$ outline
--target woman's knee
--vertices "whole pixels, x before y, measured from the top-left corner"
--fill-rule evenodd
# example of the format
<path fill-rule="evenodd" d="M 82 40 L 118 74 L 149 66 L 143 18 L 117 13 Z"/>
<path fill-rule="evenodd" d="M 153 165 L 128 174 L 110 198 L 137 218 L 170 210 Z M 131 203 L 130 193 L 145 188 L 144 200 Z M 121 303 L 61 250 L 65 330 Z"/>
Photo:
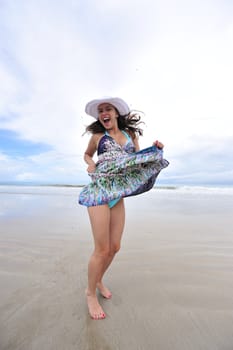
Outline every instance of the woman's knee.
<path fill-rule="evenodd" d="M 101 258 L 106 258 L 114 256 L 118 251 L 119 253 L 120 247 L 120 243 L 112 243 L 112 244 L 100 247 L 95 247 L 94 254 L 103 257 Z"/>
<path fill-rule="evenodd" d="M 110 254 L 111 256 L 117 254 L 115 253 L 119 252 L 121 245 L 120 247 L 120 243 L 115 243 L 111 245 L 110 250 Z"/>
<path fill-rule="evenodd" d="M 110 254 L 110 250 L 109 246 L 105 246 L 103 247 L 96 247 L 94 251 L 94 254 L 99 256 L 100 257 L 104 258 L 108 258 Z"/>

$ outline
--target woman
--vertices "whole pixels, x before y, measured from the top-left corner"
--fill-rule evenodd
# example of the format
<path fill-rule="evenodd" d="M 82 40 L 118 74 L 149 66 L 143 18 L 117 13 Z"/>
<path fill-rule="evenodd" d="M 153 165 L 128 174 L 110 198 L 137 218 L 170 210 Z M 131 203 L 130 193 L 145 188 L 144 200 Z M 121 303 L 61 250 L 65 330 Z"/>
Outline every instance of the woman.
<path fill-rule="evenodd" d="M 93 181 L 80 192 L 79 203 L 87 206 L 94 239 L 94 251 L 90 259 L 88 267 L 88 286 L 86 292 L 87 303 L 90 315 L 94 319 L 104 319 L 106 316 L 98 300 L 96 293 L 97 288 L 103 297 L 110 299 L 112 295 L 110 291 L 103 283 L 103 276 L 110 265 L 115 255 L 119 251 L 125 220 L 124 197 L 140 194 L 152 188 L 160 170 L 169 164 L 162 157 L 163 144 L 158 141 L 154 142 L 152 147 L 139 151 L 138 136 L 143 133 L 139 127 L 140 116 L 131 112 L 126 102 L 119 98 L 106 98 L 90 101 L 85 108 L 85 112 L 97 120 L 85 129 L 93 134 L 90 140 L 84 155 L 84 159 L 88 166 L 87 170 Z M 97 152 L 99 158 L 97 164 L 93 161 L 93 156 Z"/>

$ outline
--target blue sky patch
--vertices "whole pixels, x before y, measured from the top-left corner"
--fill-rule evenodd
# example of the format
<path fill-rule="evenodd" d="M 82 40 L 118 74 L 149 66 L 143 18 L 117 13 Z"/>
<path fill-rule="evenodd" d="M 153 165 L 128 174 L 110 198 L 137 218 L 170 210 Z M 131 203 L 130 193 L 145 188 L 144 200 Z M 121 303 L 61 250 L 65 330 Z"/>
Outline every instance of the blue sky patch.
<path fill-rule="evenodd" d="M 39 154 L 48 151 L 52 149 L 51 146 L 50 146 L 46 144 L 29 141 L 21 138 L 19 136 L 16 132 L 5 129 L 0 129 L 0 151 L 10 156 L 27 156 Z"/>

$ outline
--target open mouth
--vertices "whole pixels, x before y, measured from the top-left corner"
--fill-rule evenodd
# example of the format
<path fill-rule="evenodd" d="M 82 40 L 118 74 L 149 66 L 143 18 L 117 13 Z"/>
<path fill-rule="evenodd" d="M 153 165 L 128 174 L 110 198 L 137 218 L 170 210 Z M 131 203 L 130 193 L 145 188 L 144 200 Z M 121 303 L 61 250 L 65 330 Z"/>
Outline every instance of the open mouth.
<path fill-rule="evenodd" d="M 103 120 L 104 124 L 106 124 L 110 121 L 110 117 L 104 117 Z"/>

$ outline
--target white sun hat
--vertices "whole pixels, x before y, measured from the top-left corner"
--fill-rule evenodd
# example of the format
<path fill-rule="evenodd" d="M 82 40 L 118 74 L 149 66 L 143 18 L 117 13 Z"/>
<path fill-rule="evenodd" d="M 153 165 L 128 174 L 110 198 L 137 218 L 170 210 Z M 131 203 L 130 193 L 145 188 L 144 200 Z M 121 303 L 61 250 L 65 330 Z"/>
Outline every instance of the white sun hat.
<path fill-rule="evenodd" d="M 127 115 L 130 111 L 129 107 L 125 101 L 120 98 L 116 97 L 107 97 L 105 98 L 104 98 L 92 100 L 86 104 L 85 111 L 87 114 L 95 118 L 96 119 L 98 119 L 98 106 L 103 103 L 108 103 L 114 106 L 118 111 L 120 115 Z"/>

